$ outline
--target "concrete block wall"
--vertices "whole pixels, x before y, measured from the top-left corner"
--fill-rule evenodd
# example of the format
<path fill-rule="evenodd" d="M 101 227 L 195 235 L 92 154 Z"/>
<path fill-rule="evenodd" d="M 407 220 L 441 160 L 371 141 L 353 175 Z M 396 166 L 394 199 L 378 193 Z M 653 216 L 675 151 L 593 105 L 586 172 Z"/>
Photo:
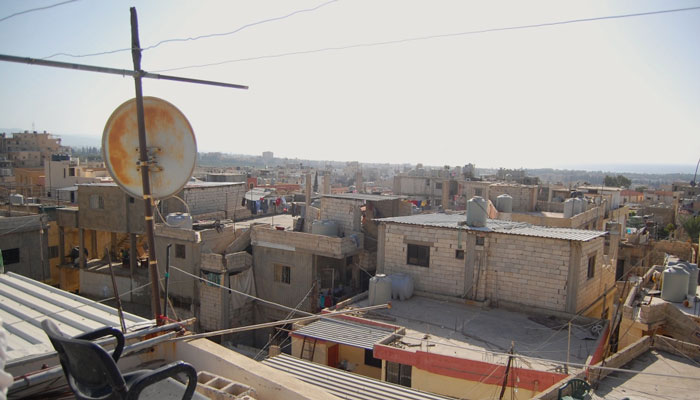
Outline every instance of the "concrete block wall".
<path fill-rule="evenodd" d="M 361 213 L 360 208 L 363 202 L 359 200 L 324 197 L 321 200 L 321 219 L 328 220 L 332 220 L 338 222 L 339 226 L 339 233 L 347 235 L 353 232 L 359 232 L 361 229 Z"/>
<path fill-rule="evenodd" d="M 235 184 L 231 185 L 201 186 L 186 187 L 177 195 L 188 204 L 191 215 L 195 216 L 220 212 L 229 218 L 233 218 L 234 210 L 238 210 L 244 208 L 241 204 L 246 188 L 244 184 Z M 173 212 L 186 212 L 184 205 L 178 199 L 172 198 L 163 201 L 163 215 Z"/>
<path fill-rule="evenodd" d="M 384 274 L 405 273 L 412 276 L 416 290 L 452 296 L 458 296 L 462 294 L 464 289 L 465 261 L 455 257 L 458 246 L 458 234 L 456 230 L 399 224 L 386 224 L 384 251 Z M 430 263 L 428 268 L 407 264 L 407 245 L 410 241 L 417 244 L 424 243 L 430 245 Z"/>
<path fill-rule="evenodd" d="M 602 294 L 605 289 L 613 286 L 615 282 L 615 274 L 614 267 L 609 265 L 605 266 L 604 253 L 604 237 L 599 237 L 587 242 L 581 242 L 581 255 L 578 268 L 578 280 L 576 298 L 576 312 L 589 305 L 598 297 Z M 588 260 L 591 255 L 595 255 L 595 269 L 593 278 L 588 279 Z"/>
<path fill-rule="evenodd" d="M 560 311 L 564 311 L 566 304 L 566 293 L 570 248 L 569 241 L 563 240 L 503 234 L 490 234 L 487 240 L 488 253 L 486 267 L 488 271 L 487 298 L 497 302 L 500 299 L 511 302 Z"/>
<path fill-rule="evenodd" d="M 254 242 L 253 260 L 256 290 L 258 297 L 291 307 L 296 307 L 309 291 L 316 278 L 314 274 L 314 257 L 311 253 L 299 251 L 289 251 L 265 247 L 256 247 Z M 289 266 L 291 270 L 290 283 L 275 282 L 275 264 L 279 264 Z M 312 304 L 313 299 L 309 296 L 299 309 L 309 312 L 313 311 Z M 285 313 L 280 319 L 285 317 Z"/>
<path fill-rule="evenodd" d="M 205 331 L 221 329 L 222 302 L 222 298 L 224 290 L 218 287 L 210 285 L 204 282 L 199 282 L 199 293 L 200 301 L 199 320 L 200 328 Z"/>
<path fill-rule="evenodd" d="M 277 245 L 285 246 L 296 251 L 302 251 L 334 258 L 340 258 L 359 251 L 363 248 L 364 236 L 360 233 L 352 233 L 354 237 L 350 236 L 342 238 L 336 237 L 331 237 L 301 232 L 285 231 L 279 231 L 271 229 L 267 226 L 256 226 L 252 228 L 251 241 L 254 246 L 267 243 L 271 243 Z"/>
<path fill-rule="evenodd" d="M 510 195 L 513 199 L 513 212 L 531 212 L 536 210 L 538 186 L 505 184 L 493 184 L 489 186 L 488 195 L 488 199 L 492 201 L 493 204 L 496 204 L 496 200 L 499 195 L 506 194 Z"/>

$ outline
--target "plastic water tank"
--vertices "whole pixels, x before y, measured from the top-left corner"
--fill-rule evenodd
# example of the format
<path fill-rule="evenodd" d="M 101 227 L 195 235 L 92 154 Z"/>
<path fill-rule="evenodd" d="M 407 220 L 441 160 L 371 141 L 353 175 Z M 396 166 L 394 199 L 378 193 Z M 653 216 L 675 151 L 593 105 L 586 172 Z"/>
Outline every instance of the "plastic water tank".
<path fill-rule="evenodd" d="M 388 277 L 391 279 L 391 297 L 395 299 L 406 300 L 411 298 L 413 293 L 414 288 L 414 284 L 413 279 L 410 275 L 399 273 L 397 274 L 393 274 Z"/>
<path fill-rule="evenodd" d="M 473 227 L 485 227 L 488 214 L 487 213 L 487 209 L 488 205 L 485 199 L 479 196 L 475 196 L 470 199 L 467 203 L 467 225 Z"/>
<path fill-rule="evenodd" d="M 686 299 L 688 290 L 689 280 L 690 274 L 681 266 L 676 265 L 668 267 L 664 270 L 662 280 L 663 280 L 661 298 L 664 300 L 672 302 L 680 302 Z"/>
<path fill-rule="evenodd" d="M 10 204 L 13 205 L 23 205 L 24 203 L 24 196 L 20 194 L 13 194 L 9 196 Z"/>
<path fill-rule="evenodd" d="M 499 212 L 510 213 L 512 213 L 513 198 L 510 195 L 506 194 L 502 194 L 497 197 L 496 202 L 496 207 Z"/>
<path fill-rule="evenodd" d="M 314 220 L 312 226 L 311 233 L 321 235 L 333 237 L 338 237 L 338 222 L 331 220 Z"/>
<path fill-rule="evenodd" d="M 585 204 L 584 200 L 579 198 L 575 198 L 574 201 L 574 206 L 573 215 L 577 215 L 583 212 L 585 208 Z"/>
<path fill-rule="evenodd" d="M 575 199 L 571 198 L 570 198 L 564 201 L 564 218 L 569 218 L 573 217 L 574 213 L 575 203 Z"/>
<path fill-rule="evenodd" d="M 695 296 L 697 294 L 698 278 L 699 272 L 697 264 L 686 262 L 677 264 L 682 265 L 689 274 L 689 278 L 687 295 Z"/>
<path fill-rule="evenodd" d="M 192 229 L 193 222 L 190 214 L 179 212 L 174 213 L 169 213 L 166 217 L 166 221 L 167 225 L 178 228 L 183 229 Z"/>
<path fill-rule="evenodd" d="M 385 304 L 391 301 L 392 295 L 392 280 L 384 274 L 378 274 L 370 279 L 369 286 L 369 306 Z"/>

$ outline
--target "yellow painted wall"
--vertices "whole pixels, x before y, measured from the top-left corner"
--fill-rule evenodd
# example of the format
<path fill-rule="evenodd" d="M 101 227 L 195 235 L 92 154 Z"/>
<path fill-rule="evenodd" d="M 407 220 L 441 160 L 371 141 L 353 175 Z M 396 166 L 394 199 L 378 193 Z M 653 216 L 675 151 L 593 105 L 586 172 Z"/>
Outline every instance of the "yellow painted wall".
<path fill-rule="evenodd" d="M 411 381 L 413 389 L 459 398 L 480 399 L 489 398 L 497 398 L 501 389 L 500 385 L 487 384 L 476 381 L 465 380 L 436 374 L 413 367 Z M 507 387 L 503 398 L 508 400 L 527 399 L 534 397 L 537 392 L 532 391 L 519 388 L 514 393 L 514 389 Z M 515 397 L 510 396 L 513 391 Z"/>
<path fill-rule="evenodd" d="M 351 363 L 356 365 L 356 368 L 350 372 L 377 379 L 381 379 L 382 373 L 382 368 L 370 366 L 364 364 L 364 349 L 356 347 L 344 345 L 340 344 L 339 347 L 339 361 L 346 360 Z"/>
<path fill-rule="evenodd" d="M 312 361 L 319 364 L 327 365 L 327 344 L 324 342 L 317 342 L 314 351 L 314 356 Z M 298 358 L 302 358 L 301 355 L 301 351 L 303 343 L 303 339 L 295 337 L 292 337 L 292 350 L 291 355 Z M 306 345 L 306 349 L 309 345 L 313 346 L 313 340 L 311 341 L 307 340 Z M 305 349 L 305 353 L 308 354 L 308 353 Z"/>

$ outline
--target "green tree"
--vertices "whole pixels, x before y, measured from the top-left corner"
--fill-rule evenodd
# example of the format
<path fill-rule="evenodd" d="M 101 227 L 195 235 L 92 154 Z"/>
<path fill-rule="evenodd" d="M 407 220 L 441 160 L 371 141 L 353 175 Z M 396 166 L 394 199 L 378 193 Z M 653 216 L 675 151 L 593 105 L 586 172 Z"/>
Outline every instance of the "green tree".
<path fill-rule="evenodd" d="M 683 220 L 681 224 L 685 232 L 689 235 L 691 242 L 695 243 L 698 239 L 700 235 L 700 215 L 693 217 L 688 217 Z"/>
<path fill-rule="evenodd" d="M 612 187 L 629 187 L 631 184 L 631 180 L 623 175 L 618 174 L 617 176 L 606 175 L 604 179 L 604 185 Z"/>

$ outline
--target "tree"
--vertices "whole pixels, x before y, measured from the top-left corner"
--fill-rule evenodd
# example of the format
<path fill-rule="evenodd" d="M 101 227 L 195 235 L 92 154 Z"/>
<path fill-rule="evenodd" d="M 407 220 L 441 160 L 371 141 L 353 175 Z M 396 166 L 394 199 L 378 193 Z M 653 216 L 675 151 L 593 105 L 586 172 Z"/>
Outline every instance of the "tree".
<path fill-rule="evenodd" d="M 612 176 L 606 175 L 604 179 L 604 184 L 605 186 L 616 187 L 629 187 L 631 184 L 631 180 L 626 177 L 622 175 Z"/>
<path fill-rule="evenodd" d="M 700 235 L 700 215 L 694 217 L 690 216 L 686 218 L 682 221 L 681 225 L 690 238 L 691 242 L 695 243 L 698 239 Z"/>

